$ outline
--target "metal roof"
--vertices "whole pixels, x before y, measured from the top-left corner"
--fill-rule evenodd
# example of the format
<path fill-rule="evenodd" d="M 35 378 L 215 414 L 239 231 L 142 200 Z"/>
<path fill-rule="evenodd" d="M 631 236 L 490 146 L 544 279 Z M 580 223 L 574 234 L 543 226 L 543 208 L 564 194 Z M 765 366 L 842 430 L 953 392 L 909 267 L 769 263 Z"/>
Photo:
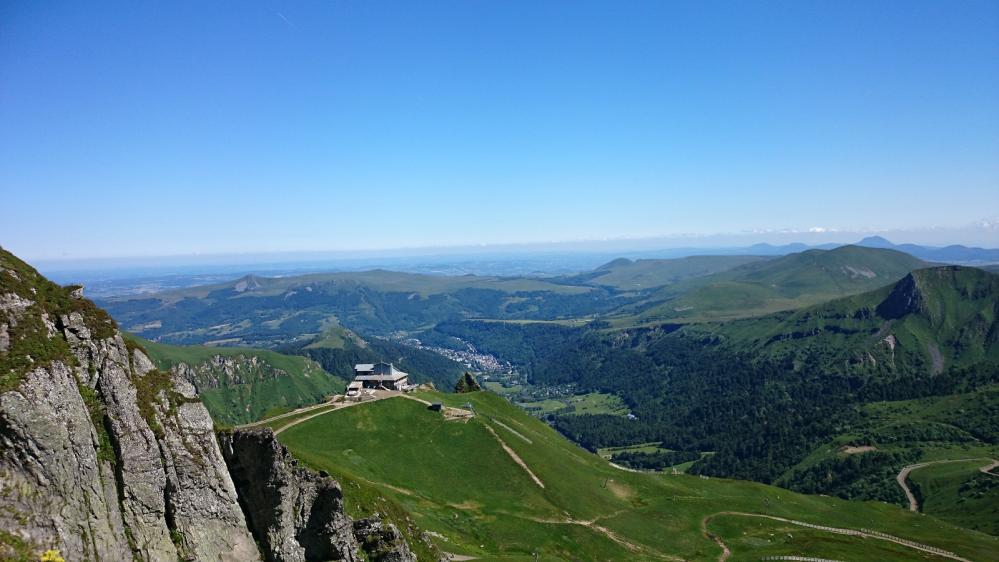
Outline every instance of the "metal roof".
<path fill-rule="evenodd" d="M 395 373 L 383 375 L 359 375 L 355 377 L 354 381 L 396 381 L 408 377 L 408 374 L 397 370 Z"/>

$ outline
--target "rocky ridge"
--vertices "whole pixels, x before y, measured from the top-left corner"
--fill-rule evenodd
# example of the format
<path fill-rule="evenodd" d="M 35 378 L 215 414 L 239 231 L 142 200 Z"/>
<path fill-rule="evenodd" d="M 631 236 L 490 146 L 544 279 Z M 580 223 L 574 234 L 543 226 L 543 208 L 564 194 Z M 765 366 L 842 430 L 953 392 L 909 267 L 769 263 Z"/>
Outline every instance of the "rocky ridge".
<path fill-rule="evenodd" d="M 396 526 L 375 517 L 354 521 L 343 512 L 343 495 L 339 484 L 324 474 L 302 468 L 267 427 L 220 433 L 219 440 L 251 529 L 264 548 L 275 562 L 301 562 L 315 560 L 359 561 L 358 551 L 363 549 L 371 559 L 389 562 L 416 562 L 415 558 Z"/>
<path fill-rule="evenodd" d="M 225 386 L 240 385 L 276 377 L 287 377 L 288 373 L 281 369 L 265 364 L 255 356 L 239 355 L 235 356 L 215 355 L 208 360 L 199 364 L 179 363 L 173 368 L 180 376 L 194 385 L 198 392 L 217 389 Z"/>
<path fill-rule="evenodd" d="M 360 561 L 362 550 L 373 560 L 415 560 L 402 538 L 369 546 L 355 537 L 355 523 L 343 513 L 339 486 L 333 481 L 297 467 L 271 435 L 269 447 L 281 453 L 270 464 L 233 454 L 234 446 L 223 457 L 210 416 L 189 380 L 155 368 L 141 348 L 125 341 L 108 315 L 83 298 L 79 287 L 60 288 L 8 252 L 0 249 L 0 534 L 0 559 L 37 560 L 43 551 L 54 550 L 67 560 L 211 561 L 316 560 L 314 544 L 328 545 L 321 559 Z M 262 511 L 271 486 L 281 500 L 272 506 L 294 505 L 295 515 L 279 529 L 273 541 L 258 541 Z M 241 480 L 230 476 L 230 466 L 253 470 L 261 479 L 256 483 Z M 361 523 L 362 531 L 393 529 L 380 522 Z M 275 517 L 284 522 L 284 511 L 275 511 Z M 268 482 L 267 490 L 259 490 L 258 482 Z"/>

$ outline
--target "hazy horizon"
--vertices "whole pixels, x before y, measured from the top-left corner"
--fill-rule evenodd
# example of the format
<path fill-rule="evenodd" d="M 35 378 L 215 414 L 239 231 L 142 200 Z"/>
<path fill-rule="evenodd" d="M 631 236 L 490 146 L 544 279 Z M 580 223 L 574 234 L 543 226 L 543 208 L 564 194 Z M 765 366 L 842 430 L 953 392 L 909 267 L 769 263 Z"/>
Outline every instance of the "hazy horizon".
<path fill-rule="evenodd" d="M 961 229 L 929 229 L 906 231 L 784 231 L 653 237 L 623 237 L 599 239 L 548 241 L 502 244 L 468 244 L 464 245 L 331 250 L 301 250 L 258 252 L 231 252 L 136 256 L 107 255 L 72 258 L 43 258 L 31 260 L 43 271 L 52 272 L 90 269 L 95 271 L 127 268 L 188 267 L 215 265 L 226 267 L 266 264 L 270 266 L 291 265 L 310 262 L 375 263 L 382 260 L 408 260 L 421 263 L 453 259 L 514 259 L 583 254 L 625 257 L 635 255 L 675 252 L 677 256 L 695 255 L 699 249 L 705 252 L 745 249 L 757 245 L 784 246 L 798 244 L 813 247 L 833 244 L 848 245 L 869 237 L 882 237 L 895 244 L 914 244 L 929 247 L 943 247 L 953 245 L 992 248 L 999 248 L 999 223 L 984 222 Z M 944 241 L 934 244 L 935 238 Z"/>

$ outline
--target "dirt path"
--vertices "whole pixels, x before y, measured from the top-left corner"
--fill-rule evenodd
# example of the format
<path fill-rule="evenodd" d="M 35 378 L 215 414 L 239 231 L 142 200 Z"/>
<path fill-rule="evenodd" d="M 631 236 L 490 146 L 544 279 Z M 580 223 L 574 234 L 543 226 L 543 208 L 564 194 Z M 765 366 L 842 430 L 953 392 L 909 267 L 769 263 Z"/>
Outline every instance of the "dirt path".
<path fill-rule="evenodd" d="M 491 421 L 504 428 L 518 437 L 524 441 L 529 444 L 534 444 L 531 440 L 519 432 L 510 427 L 502 422 L 493 418 L 490 418 Z"/>
<path fill-rule="evenodd" d="M 711 518 L 719 514 L 715 514 L 704 517 L 701 522 L 702 535 L 710 539 L 718 545 L 722 549 L 722 553 L 718 557 L 718 562 L 724 562 L 731 556 L 731 552 L 727 545 L 722 541 L 720 537 L 708 531 L 707 526 Z"/>
<path fill-rule="evenodd" d="M 293 421 L 273 431 L 275 436 L 299 424 L 312 419 L 316 417 L 347 408 L 363 404 L 368 404 L 377 401 L 402 395 L 400 393 L 391 391 L 377 391 L 370 399 L 356 402 L 347 402 L 327 403 L 326 406 L 333 406 L 329 408 L 309 416 L 304 417 Z M 276 417 L 266 421 L 272 421 L 279 418 Z"/>
<path fill-rule="evenodd" d="M 297 415 L 310 411 L 326 407 L 333 405 L 332 401 L 300 408 L 281 414 L 246 424 L 238 425 L 235 428 L 248 428 L 263 425 L 278 420 Z"/>
<path fill-rule="evenodd" d="M 707 516 L 702 521 L 702 530 L 706 537 L 711 538 L 724 550 L 718 561 L 723 562 L 730 556 L 731 552 L 718 537 L 707 531 L 707 525 L 711 518 L 720 515 L 728 515 L 763 518 L 836 534 L 881 540 L 894 543 L 905 547 L 962 562 L 972 562 L 956 554 L 939 548 L 879 532 L 865 529 L 861 530 L 831 527 L 825 526 L 774 516 L 759 514 L 739 512 L 720 512 Z"/>
<path fill-rule="evenodd" d="M 643 471 L 641 471 L 627 467 L 608 461 L 608 464 L 613 467 L 620 470 L 628 472 L 636 473 L 640 473 Z"/>
<path fill-rule="evenodd" d="M 423 404 L 427 406 L 431 406 L 431 402 L 408 394 L 402 394 L 403 397 Z"/>
<path fill-rule="evenodd" d="M 602 516 L 591 520 L 579 520 L 571 518 L 561 519 L 548 519 L 532 517 L 509 513 L 511 515 L 540 523 L 560 525 L 577 525 L 586 527 L 602 534 L 613 541 L 636 553 L 653 554 L 658 558 L 666 560 L 674 560 L 681 561 L 684 559 L 658 552 L 652 551 L 647 547 L 633 542 L 619 535 L 613 531 L 596 523 L 599 520 L 614 517 L 628 510 L 620 510 L 609 515 Z"/>
<path fill-rule="evenodd" d="M 999 475 L 992 473 L 991 471 L 999 466 L 999 460 L 993 459 L 991 463 L 979 469 L 982 473 L 995 477 L 999 477 Z"/>
<path fill-rule="evenodd" d="M 920 507 L 917 499 L 908 486 L 907 481 L 910 473 L 917 469 L 932 465 L 939 464 L 971 461 L 978 460 L 987 460 L 980 458 L 966 458 L 962 459 L 956 459 L 932 461 L 905 466 L 899 473 L 895 479 L 904 492 L 909 503 L 909 511 L 918 512 Z M 992 460 L 992 464 L 982 468 L 980 470 L 987 473 L 992 468 L 999 465 L 999 461 Z"/>
<path fill-rule="evenodd" d="M 487 429 L 500 444 L 501 446 L 506 452 L 517 464 L 523 468 L 537 485 L 543 489 L 545 488 L 544 483 L 532 472 L 528 466 L 516 453 L 513 449 L 508 446 L 489 424 L 483 423 L 482 425 Z"/>

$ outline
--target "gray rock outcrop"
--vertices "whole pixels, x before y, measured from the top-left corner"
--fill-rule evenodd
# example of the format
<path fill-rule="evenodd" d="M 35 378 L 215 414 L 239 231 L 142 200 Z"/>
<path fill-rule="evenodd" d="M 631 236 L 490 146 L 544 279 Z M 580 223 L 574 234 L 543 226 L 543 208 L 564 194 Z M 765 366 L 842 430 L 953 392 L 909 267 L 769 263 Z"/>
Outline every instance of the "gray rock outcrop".
<path fill-rule="evenodd" d="M 340 560 L 352 562 L 360 560 L 358 553 L 359 546 L 353 535 L 353 522 L 343 511 L 342 491 L 335 481 L 298 466 L 295 460 L 267 428 L 237 430 L 219 435 L 222 451 L 243 505 L 249 525 L 265 551 L 267 560 L 275 562 L 303 562 L 317 560 Z"/>
<path fill-rule="evenodd" d="M 19 556 L 37 558 L 40 551 L 57 550 L 66 560 L 219 561 L 253 561 L 261 558 L 238 503 L 234 487 L 214 437 L 212 420 L 189 386 L 156 369 L 141 351 L 128 346 L 109 318 L 78 295 L 54 285 L 8 253 L 0 249 L 0 325 L 5 345 L 0 352 L 0 518 L 0 558 Z"/>
<path fill-rule="evenodd" d="M 220 444 L 252 531 L 263 547 L 268 562 L 360 561 L 359 551 L 364 551 L 364 559 L 376 562 L 417 562 L 402 534 L 395 525 L 376 516 L 354 521 L 344 513 L 342 491 L 338 483 L 327 476 L 299 466 L 284 446 L 279 443 L 269 428 L 236 429 L 219 435 Z"/>
<path fill-rule="evenodd" d="M 384 521 L 377 516 L 354 521 L 354 534 L 371 560 L 382 562 L 416 562 L 416 558 L 410 549 L 402 534 L 394 524 Z"/>
<path fill-rule="evenodd" d="M 355 522 L 344 513 L 341 489 L 335 481 L 300 467 L 268 430 L 237 431 L 216 437 L 212 418 L 185 373 L 160 371 L 138 346 L 127 343 L 110 318 L 76 289 L 56 286 L 0 247 L 0 559 L 37 559 L 51 549 L 67 560 L 175 562 L 179 560 L 232 562 L 341 560 L 351 562 L 362 560 L 404 562 L 416 561 L 397 527 L 376 517 Z M 231 376 L 243 376 L 233 362 Z"/>

